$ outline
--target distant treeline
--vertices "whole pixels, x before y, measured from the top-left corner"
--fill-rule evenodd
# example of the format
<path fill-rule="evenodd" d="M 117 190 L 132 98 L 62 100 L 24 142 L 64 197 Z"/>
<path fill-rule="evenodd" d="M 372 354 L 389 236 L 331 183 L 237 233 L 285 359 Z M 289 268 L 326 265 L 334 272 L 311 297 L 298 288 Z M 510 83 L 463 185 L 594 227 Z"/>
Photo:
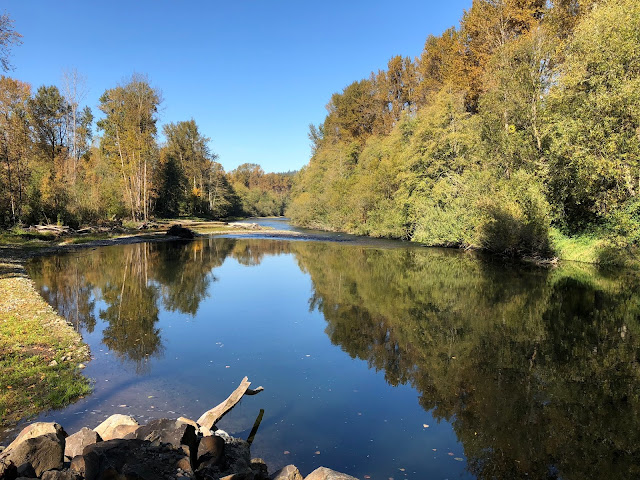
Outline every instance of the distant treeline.
<path fill-rule="evenodd" d="M 297 175 L 288 214 L 300 225 L 371 235 L 409 239 L 433 245 L 472 247 L 517 255 L 550 255 L 550 230 L 559 231 L 567 235 L 598 234 L 615 240 L 617 246 L 636 246 L 640 240 L 640 4 L 636 0 L 474 0 L 471 8 L 465 12 L 458 28 L 451 28 L 439 36 L 429 36 L 419 59 L 393 57 L 387 69 L 355 82 L 330 98 L 324 123 L 310 127 L 313 155 L 308 165 Z"/>
<path fill-rule="evenodd" d="M 80 107 L 84 85 L 82 77 L 75 72 L 65 74 L 62 89 L 55 86 L 41 86 L 33 93 L 30 85 L 19 80 L 2 76 L 0 82 L 0 227 L 39 223 L 63 223 L 73 226 L 108 219 L 129 219 L 144 222 L 152 216 L 172 217 L 185 215 L 215 218 L 249 215 L 283 215 L 295 172 L 266 174 L 257 164 L 246 163 L 226 174 L 208 147 L 209 139 L 202 134 L 194 119 L 163 125 L 164 145 L 158 142 L 158 108 L 162 100 L 159 91 L 151 87 L 146 77 L 134 75 L 126 82 L 104 92 L 98 108 L 103 115 L 96 125 L 101 136 L 95 137 L 92 129 L 94 117 L 90 107 Z"/>

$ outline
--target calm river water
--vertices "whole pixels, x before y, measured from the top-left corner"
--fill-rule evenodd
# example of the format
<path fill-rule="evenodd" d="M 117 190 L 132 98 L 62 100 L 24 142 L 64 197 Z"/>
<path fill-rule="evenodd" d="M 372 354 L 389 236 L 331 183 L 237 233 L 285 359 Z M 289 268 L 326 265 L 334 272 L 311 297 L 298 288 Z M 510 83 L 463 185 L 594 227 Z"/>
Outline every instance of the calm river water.
<path fill-rule="evenodd" d="M 272 470 L 293 462 L 305 475 L 321 464 L 363 479 L 560 478 L 564 479 L 637 478 L 640 474 L 640 283 L 636 277 L 617 272 L 608 276 L 575 264 L 551 270 L 506 263 L 486 257 L 395 242 L 353 241 L 296 241 L 272 239 L 206 238 L 190 242 L 156 243 L 107 247 L 32 260 L 28 270 L 44 297 L 81 332 L 94 356 L 84 372 L 95 381 L 94 393 L 63 410 L 41 415 L 40 420 L 57 420 L 71 433 L 83 426 L 94 427 L 112 412 L 132 414 L 143 422 L 155 417 L 196 417 L 225 398 L 245 375 L 265 392 L 245 399 L 218 426 L 236 436 L 246 438 L 261 408 L 266 414 L 252 447 L 252 455 L 264 458 Z"/>

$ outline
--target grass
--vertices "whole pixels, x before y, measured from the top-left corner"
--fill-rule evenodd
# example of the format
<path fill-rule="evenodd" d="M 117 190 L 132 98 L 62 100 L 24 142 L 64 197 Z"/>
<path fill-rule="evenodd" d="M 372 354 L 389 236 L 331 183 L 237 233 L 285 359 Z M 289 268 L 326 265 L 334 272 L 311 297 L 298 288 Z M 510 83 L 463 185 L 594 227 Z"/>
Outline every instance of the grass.
<path fill-rule="evenodd" d="M 88 347 L 82 342 L 81 338 L 45 301 L 36 291 L 31 282 L 23 272 L 20 265 L 3 263 L 0 259 L 0 291 L 3 295 L 0 299 L 0 426 L 5 427 L 49 409 L 60 408 L 91 391 L 90 381 L 83 375 L 79 365 L 89 359 Z"/>
<path fill-rule="evenodd" d="M 550 233 L 552 247 L 559 260 L 571 261 L 594 264 L 606 268 L 629 268 L 635 270 L 640 270 L 640 261 L 638 257 L 638 249 L 630 245 L 622 239 L 596 234 L 583 234 L 570 237 L 553 228 Z"/>

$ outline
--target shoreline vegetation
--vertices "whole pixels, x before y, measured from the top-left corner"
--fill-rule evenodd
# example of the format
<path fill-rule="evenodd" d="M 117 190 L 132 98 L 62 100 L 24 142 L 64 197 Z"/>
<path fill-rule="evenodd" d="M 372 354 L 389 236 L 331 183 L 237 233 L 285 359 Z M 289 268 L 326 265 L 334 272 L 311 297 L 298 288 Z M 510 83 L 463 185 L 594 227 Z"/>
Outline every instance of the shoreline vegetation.
<path fill-rule="evenodd" d="M 637 267 L 635 256 L 640 245 L 640 109 L 640 4 L 636 0 L 516 1 L 475 0 L 456 26 L 427 38 L 420 56 L 413 58 L 397 56 L 390 59 L 386 68 L 354 82 L 330 97 L 324 122 L 310 126 L 312 157 L 295 178 L 286 215 L 303 227 L 341 230 L 353 234 L 406 239 L 433 246 L 472 248 L 513 257 L 544 258 L 556 257 L 604 265 Z"/>

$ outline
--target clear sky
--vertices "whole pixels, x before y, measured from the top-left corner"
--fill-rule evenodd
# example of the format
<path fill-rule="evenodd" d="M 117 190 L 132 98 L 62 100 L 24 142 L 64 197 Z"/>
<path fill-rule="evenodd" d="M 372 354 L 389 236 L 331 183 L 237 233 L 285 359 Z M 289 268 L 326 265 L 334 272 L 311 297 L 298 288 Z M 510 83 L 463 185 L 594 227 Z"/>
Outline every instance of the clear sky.
<path fill-rule="evenodd" d="M 322 122 L 326 113 L 325 106 L 332 93 L 339 91 L 352 82 L 369 76 L 370 72 L 385 68 L 389 58 L 397 54 L 413 57 L 419 56 L 429 33 L 438 35 L 447 28 L 458 24 L 464 9 L 470 8 L 472 0 L 386 0 L 327 0 L 320 2 L 300 0 L 231 0 L 225 1 L 123 0 L 1 0 L 0 7 L 13 18 L 15 29 L 23 35 L 23 45 L 14 48 L 11 60 L 16 69 L 8 75 L 31 83 L 34 88 L 44 84 L 61 86 L 62 70 L 74 68 L 87 77 L 89 92 L 85 101 L 97 115 L 98 98 L 105 90 L 123 82 L 135 72 L 148 75 L 152 86 L 161 90 L 163 98 L 160 123 L 168 123 L 194 118 L 203 134 L 211 138 L 211 147 L 227 171 L 245 162 L 258 163 L 268 172 L 300 169 L 309 159 L 308 124 Z"/>

